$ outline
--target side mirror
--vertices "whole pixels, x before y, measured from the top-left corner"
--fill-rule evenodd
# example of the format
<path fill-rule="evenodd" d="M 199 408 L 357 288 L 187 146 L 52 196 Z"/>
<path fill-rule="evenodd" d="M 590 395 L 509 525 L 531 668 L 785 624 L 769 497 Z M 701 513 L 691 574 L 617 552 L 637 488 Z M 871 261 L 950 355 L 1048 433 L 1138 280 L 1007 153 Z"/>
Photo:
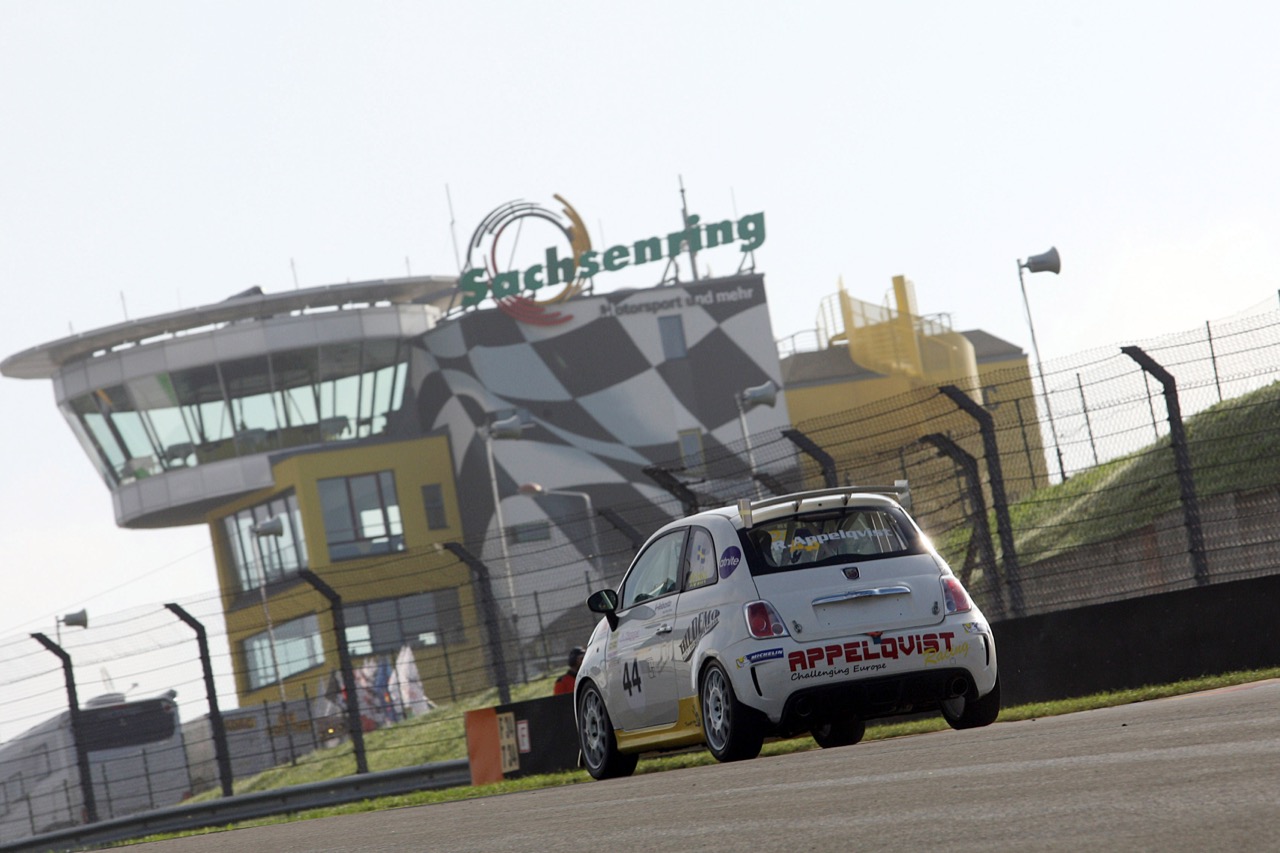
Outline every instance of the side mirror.
<path fill-rule="evenodd" d="M 618 618 L 616 612 L 618 605 L 618 597 L 617 592 L 611 589 L 604 589 L 591 594 L 586 601 L 589 611 L 603 614 L 608 622 L 611 629 L 616 629 L 618 625 Z"/>

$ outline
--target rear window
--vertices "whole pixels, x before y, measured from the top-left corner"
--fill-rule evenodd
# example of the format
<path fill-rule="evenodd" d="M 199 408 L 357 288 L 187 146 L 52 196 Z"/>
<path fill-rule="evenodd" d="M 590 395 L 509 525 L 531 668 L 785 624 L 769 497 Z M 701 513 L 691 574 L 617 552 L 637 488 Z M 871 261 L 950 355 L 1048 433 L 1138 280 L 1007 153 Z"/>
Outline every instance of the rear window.
<path fill-rule="evenodd" d="M 759 524 L 745 531 L 743 538 L 754 559 L 749 560 L 755 574 L 776 572 L 819 565 L 835 564 L 855 559 L 862 560 L 924 552 L 915 529 L 902 514 L 890 508 L 872 507 L 850 508 L 781 518 Z"/>

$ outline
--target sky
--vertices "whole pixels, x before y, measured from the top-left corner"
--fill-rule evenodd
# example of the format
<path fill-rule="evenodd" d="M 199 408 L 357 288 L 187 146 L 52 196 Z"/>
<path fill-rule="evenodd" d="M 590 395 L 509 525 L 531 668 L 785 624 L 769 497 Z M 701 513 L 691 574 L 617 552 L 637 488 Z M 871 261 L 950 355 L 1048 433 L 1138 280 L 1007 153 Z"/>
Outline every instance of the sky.
<path fill-rule="evenodd" d="M 722 2 L 179 2 L 10 0 L 0 5 L 0 286 L 9 302 L 0 315 L 0 358 L 75 332 L 221 300 L 256 284 L 267 291 L 458 270 L 456 247 L 492 208 L 518 198 L 551 206 L 559 193 L 580 212 L 597 246 L 676 231 L 683 183 L 689 210 L 710 221 L 764 212 L 768 236 L 754 257 L 765 279 L 775 337 L 813 329 L 820 301 L 844 285 L 854 297 L 881 304 L 898 273 L 914 281 L 921 313 L 948 313 L 956 329 L 981 328 L 1031 351 L 1016 262 L 1057 246 L 1063 272 L 1027 277 L 1028 299 L 1044 361 L 1195 327 L 1269 301 L 1280 308 L 1280 54 L 1273 49 L 1280 8 L 1261 2 L 990 3 Z M 207 528 L 131 531 L 116 528 L 109 494 L 54 406 L 50 382 L 0 378 L 0 539 L 4 544 L 0 642 L 54 628 L 58 613 L 118 614 L 168 601 L 209 602 L 217 588 Z M 731 274 L 740 260 L 733 248 L 702 253 L 702 274 Z M 656 284 L 660 263 L 600 283 L 603 289 Z M 0 740 L 14 733 L 13 707 L 0 703 Z M 0 685 L 18 680 L 22 669 L 0 655 Z M 144 674 L 139 693 L 166 689 Z"/>

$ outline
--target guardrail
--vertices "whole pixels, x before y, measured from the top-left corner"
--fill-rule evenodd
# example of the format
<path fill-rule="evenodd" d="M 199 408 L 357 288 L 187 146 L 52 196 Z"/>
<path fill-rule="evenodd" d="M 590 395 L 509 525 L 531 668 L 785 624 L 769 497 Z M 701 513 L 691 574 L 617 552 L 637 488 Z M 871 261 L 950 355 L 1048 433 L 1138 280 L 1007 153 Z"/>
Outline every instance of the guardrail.
<path fill-rule="evenodd" d="M 358 775 L 156 810 L 67 829 L 0 844 L 0 853 L 24 853 L 38 851 L 67 851 L 94 845 L 104 845 L 155 834 L 226 825 L 252 819 L 359 801 L 366 799 L 467 785 L 471 782 L 469 763 L 465 758 L 451 761 Z"/>

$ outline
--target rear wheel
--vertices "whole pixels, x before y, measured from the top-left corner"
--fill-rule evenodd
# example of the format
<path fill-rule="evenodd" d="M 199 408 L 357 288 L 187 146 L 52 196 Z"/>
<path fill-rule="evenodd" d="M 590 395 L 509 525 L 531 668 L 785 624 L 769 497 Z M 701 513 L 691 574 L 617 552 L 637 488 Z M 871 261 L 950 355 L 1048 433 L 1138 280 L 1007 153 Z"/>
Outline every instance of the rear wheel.
<path fill-rule="evenodd" d="M 811 734 L 816 743 L 824 749 L 853 745 L 861 740 L 865 732 L 865 721 L 858 717 L 844 717 L 827 721 L 813 728 Z"/>
<path fill-rule="evenodd" d="M 578 701 L 578 726 L 580 746 L 584 763 L 591 776 L 598 780 L 632 775 L 637 765 L 638 755 L 620 753 L 608 714 L 602 696 L 594 683 L 590 683 L 583 688 Z"/>
<path fill-rule="evenodd" d="M 759 754 L 763 741 L 763 730 L 757 712 L 738 701 L 726 672 L 720 664 L 712 662 L 703 675 L 700 697 L 703 727 L 708 749 L 718 761 L 725 762 L 755 758 Z"/>
<path fill-rule="evenodd" d="M 988 726 L 997 719 L 1001 706 L 1000 685 L 998 677 L 992 690 L 980 698 L 975 698 L 972 691 L 964 696 L 946 700 L 941 703 L 941 713 L 948 724 L 954 729 L 960 730 Z"/>

